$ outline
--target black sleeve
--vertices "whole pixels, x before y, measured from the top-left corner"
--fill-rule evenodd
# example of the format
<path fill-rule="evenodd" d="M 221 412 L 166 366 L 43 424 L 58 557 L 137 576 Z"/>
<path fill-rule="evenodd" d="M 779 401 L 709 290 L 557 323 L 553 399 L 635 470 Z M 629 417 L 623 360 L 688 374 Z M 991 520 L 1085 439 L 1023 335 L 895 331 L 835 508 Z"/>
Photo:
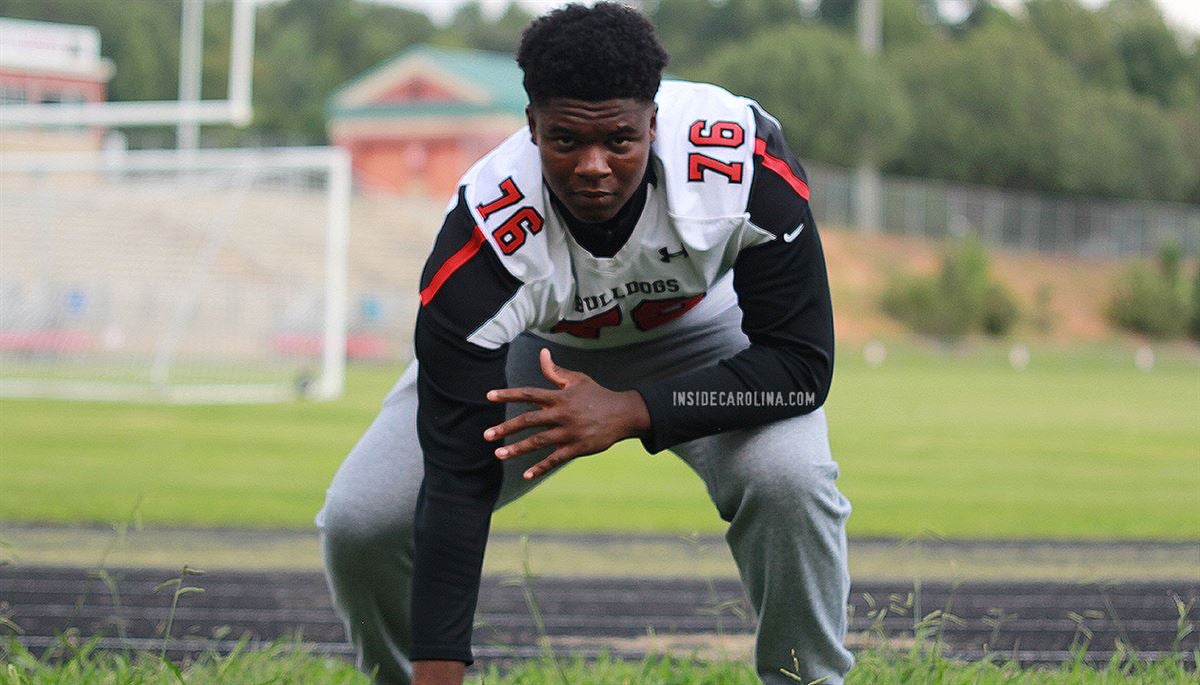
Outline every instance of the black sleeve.
<path fill-rule="evenodd" d="M 500 488 L 503 467 L 482 435 L 486 428 L 504 421 L 505 407 L 486 401 L 486 391 L 506 387 L 505 362 L 507 346 L 490 350 L 467 341 L 472 331 L 495 315 L 522 285 L 506 271 L 475 225 L 460 189 L 458 206 L 448 214 L 421 278 L 421 301 L 414 338 L 418 364 L 418 436 L 423 451 L 425 472 L 416 507 L 412 588 L 412 659 L 471 661 L 471 632 L 491 514 Z"/>
<path fill-rule="evenodd" d="M 756 426 L 813 411 L 824 403 L 831 384 L 834 354 L 833 318 L 826 269 L 818 231 L 808 203 L 808 185 L 802 168 L 785 144 L 779 127 L 756 110 L 757 130 L 754 179 L 747 208 L 751 223 L 774 234 L 774 240 L 742 250 L 734 264 L 734 286 L 743 315 L 742 328 L 751 342 L 748 348 L 718 364 L 636 388 L 645 400 L 651 419 L 651 433 L 642 439 L 648 451 L 656 452 L 689 440 L 727 430 Z"/>

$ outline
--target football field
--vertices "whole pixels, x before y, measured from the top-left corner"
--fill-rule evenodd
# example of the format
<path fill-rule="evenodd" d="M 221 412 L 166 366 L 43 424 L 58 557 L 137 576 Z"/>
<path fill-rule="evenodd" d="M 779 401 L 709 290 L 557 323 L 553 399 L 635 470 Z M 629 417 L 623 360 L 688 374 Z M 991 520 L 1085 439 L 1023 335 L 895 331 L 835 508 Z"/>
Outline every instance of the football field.
<path fill-rule="evenodd" d="M 851 536 L 936 534 L 946 537 L 1200 539 L 1200 368 L 1193 350 L 1161 354 L 1152 372 L 1139 371 L 1126 347 L 1036 349 L 1025 371 L 1014 371 L 1002 346 L 981 346 L 953 353 L 904 345 L 891 351 L 881 367 L 868 367 L 857 350 L 842 347 L 827 408 L 834 454 L 841 467 L 840 485 L 855 507 L 848 526 Z M 334 469 L 368 423 L 400 369 L 392 367 L 352 367 L 347 394 L 336 403 L 190 407 L 21 400 L 0 400 L 0 521 L 104 523 L 125 519 L 137 502 L 145 524 L 275 527 L 309 527 Z M 723 529 L 697 477 L 669 453 L 648 457 L 633 440 L 603 454 L 576 461 L 532 494 L 497 514 L 495 528 L 506 531 L 715 532 Z"/>

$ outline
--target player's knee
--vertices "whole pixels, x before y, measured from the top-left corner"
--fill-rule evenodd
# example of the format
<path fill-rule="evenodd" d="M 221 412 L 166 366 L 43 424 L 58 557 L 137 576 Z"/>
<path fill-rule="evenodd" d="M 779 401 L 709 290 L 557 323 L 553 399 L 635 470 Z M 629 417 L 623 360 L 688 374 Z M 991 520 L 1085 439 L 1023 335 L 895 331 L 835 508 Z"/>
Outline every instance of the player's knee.
<path fill-rule="evenodd" d="M 412 531 L 412 518 L 397 511 L 369 511 L 359 502 L 339 498 L 329 497 L 322 512 L 320 527 L 327 560 L 365 557 L 374 554 L 382 558 L 381 550 L 411 547 Z"/>
<path fill-rule="evenodd" d="M 798 517 L 829 516 L 843 518 L 849 514 L 848 503 L 835 486 L 839 468 L 835 461 L 811 464 L 791 465 L 785 468 L 757 471 L 749 475 L 745 488 L 745 498 L 756 510 L 783 519 Z"/>

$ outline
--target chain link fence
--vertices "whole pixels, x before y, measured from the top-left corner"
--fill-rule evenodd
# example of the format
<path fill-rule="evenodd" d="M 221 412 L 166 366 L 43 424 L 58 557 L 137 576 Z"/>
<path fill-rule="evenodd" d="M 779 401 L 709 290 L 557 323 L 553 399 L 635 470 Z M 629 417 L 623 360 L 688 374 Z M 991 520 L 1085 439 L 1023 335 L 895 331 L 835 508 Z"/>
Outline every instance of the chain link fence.
<path fill-rule="evenodd" d="M 1069 254 L 1097 258 L 1153 255 L 1165 243 L 1177 243 L 1186 255 L 1200 255 L 1200 206 L 1188 204 L 1060 196 L 915 178 L 884 176 L 882 180 L 881 223 L 883 233 L 941 238 L 976 233 L 986 244 L 1019 250 Z M 854 226 L 856 196 L 853 170 L 817 164 L 805 164 L 811 180 L 814 212 L 822 224 Z"/>

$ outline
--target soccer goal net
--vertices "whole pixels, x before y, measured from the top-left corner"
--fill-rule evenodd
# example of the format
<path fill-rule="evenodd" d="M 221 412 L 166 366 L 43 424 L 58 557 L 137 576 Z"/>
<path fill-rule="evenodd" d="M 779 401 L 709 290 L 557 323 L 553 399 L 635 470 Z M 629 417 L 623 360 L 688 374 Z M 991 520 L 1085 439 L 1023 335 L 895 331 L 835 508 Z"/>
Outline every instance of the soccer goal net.
<path fill-rule="evenodd" d="M 331 147 L 263 150 L 138 151 L 94 153 L 6 153 L 0 156 L 0 396 L 48 397 L 177 402 L 270 402 L 302 397 L 328 400 L 341 394 L 344 380 L 346 321 L 346 251 L 350 185 L 349 162 L 345 152 Z"/>

